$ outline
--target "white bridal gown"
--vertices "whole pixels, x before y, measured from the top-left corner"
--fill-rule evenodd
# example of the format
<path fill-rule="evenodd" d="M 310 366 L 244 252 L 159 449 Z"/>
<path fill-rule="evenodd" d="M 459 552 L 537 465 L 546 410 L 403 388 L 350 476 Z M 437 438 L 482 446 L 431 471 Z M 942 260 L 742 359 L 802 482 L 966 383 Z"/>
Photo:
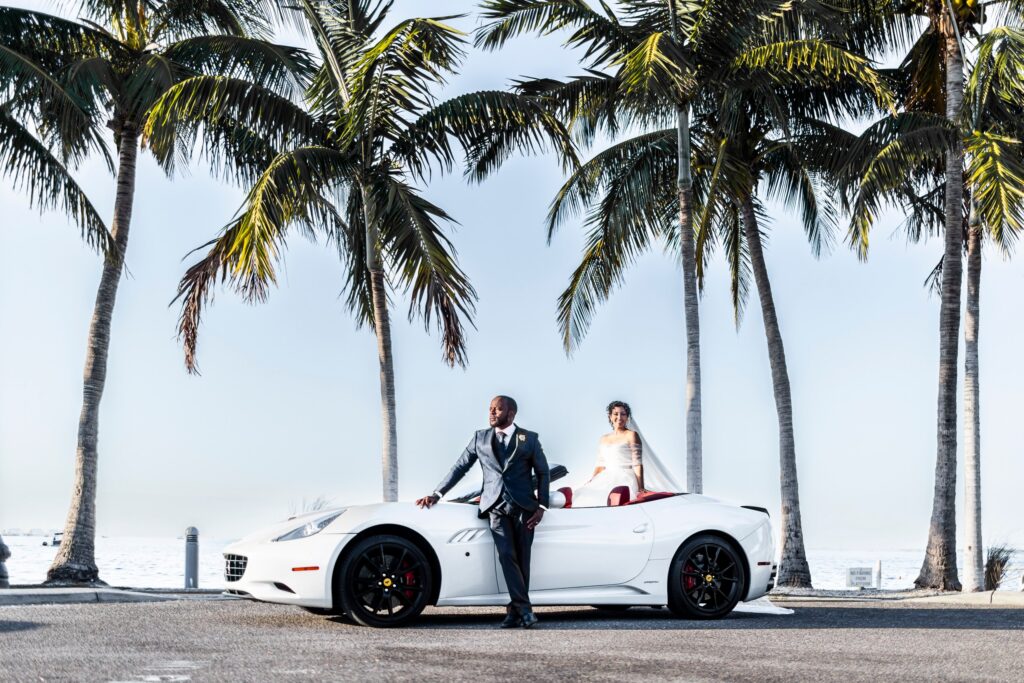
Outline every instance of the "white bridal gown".
<path fill-rule="evenodd" d="M 608 496 L 612 489 L 621 486 L 629 486 L 630 500 L 635 499 L 639 488 L 634 466 L 641 464 L 642 457 L 640 447 L 625 442 L 616 444 L 600 444 L 595 467 L 605 467 L 592 480 L 573 490 L 572 507 L 577 508 L 606 506 Z"/>

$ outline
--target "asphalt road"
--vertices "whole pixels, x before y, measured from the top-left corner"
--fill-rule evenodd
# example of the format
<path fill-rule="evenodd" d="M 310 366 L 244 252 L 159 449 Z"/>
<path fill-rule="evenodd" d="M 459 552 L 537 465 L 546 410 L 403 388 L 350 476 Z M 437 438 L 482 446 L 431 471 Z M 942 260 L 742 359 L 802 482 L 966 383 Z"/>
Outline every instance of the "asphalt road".
<path fill-rule="evenodd" d="M 1024 675 L 1024 610 L 994 607 L 955 608 L 883 603 L 786 603 L 796 611 L 791 615 L 734 614 L 718 622 L 677 621 L 664 610 L 638 609 L 615 615 L 588 609 L 539 608 L 541 623 L 535 630 L 504 631 L 493 628 L 502 615 L 498 609 L 429 609 L 415 626 L 399 630 L 373 630 L 291 608 L 236 600 L 185 600 L 176 602 L 0 607 L 0 681 L 189 681 L 508 680 L 514 678 L 553 682 L 566 680 L 809 681 L 1020 681 Z"/>

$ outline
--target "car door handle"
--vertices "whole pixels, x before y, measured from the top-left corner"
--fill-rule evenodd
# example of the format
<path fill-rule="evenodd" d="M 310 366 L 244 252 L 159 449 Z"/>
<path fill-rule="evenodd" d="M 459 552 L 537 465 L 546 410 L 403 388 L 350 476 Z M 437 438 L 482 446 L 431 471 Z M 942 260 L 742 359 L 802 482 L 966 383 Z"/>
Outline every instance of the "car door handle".
<path fill-rule="evenodd" d="M 648 529 L 648 523 L 642 523 L 633 529 L 633 532 L 639 534 L 645 533 Z"/>

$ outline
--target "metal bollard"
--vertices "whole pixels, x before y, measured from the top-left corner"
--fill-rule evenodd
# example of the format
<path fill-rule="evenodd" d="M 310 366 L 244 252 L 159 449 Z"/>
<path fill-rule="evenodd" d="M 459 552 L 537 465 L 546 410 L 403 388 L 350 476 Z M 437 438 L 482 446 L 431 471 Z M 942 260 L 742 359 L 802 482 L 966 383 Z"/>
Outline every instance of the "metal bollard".
<path fill-rule="evenodd" d="M 198 588 L 198 557 L 199 553 L 198 534 L 198 529 L 194 527 L 188 527 L 186 530 L 185 559 L 185 589 L 191 589 Z"/>
<path fill-rule="evenodd" d="M 4 562 L 12 556 L 9 549 L 4 543 L 2 537 L 0 537 L 0 588 L 9 588 L 9 576 Z"/>
<path fill-rule="evenodd" d="M 875 588 L 880 590 L 882 587 L 882 577 L 881 560 L 876 560 L 873 572 L 873 576 Z"/>

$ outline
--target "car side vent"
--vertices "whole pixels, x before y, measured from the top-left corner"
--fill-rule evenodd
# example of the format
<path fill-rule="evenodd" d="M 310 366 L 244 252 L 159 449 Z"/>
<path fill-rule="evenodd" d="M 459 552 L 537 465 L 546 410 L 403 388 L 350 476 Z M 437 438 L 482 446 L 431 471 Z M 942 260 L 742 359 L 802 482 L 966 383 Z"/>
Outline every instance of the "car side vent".
<path fill-rule="evenodd" d="M 768 510 L 762 507 L 744 505 L 743 508 L 755 511 L 760 512 L 770 517 Z"/>
<path fill-rule="evenodd" d="M 453 544 L 458 544 L 471 542 L 479 538 L 488 531 L 487 529 L 477 528 L 470 529 L 464 529 L 457 532 L 449 539 L 448 543 Z"/>

